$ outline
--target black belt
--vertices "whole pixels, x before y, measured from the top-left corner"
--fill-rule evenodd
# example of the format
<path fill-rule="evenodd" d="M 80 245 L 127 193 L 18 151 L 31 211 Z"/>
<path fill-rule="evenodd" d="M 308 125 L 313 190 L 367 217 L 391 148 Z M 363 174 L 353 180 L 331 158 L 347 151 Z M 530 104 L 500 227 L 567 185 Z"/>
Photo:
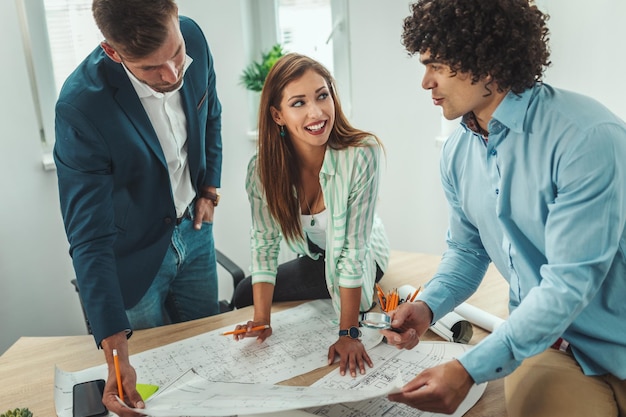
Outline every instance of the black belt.
<path fill-rule="evenodd" d="M 188 206 L 185 211 L 181 216 L 176 219 L 176 223 L 177 227 L 185 218 L 191 218 L 190 215 L 190 211 Z"/>

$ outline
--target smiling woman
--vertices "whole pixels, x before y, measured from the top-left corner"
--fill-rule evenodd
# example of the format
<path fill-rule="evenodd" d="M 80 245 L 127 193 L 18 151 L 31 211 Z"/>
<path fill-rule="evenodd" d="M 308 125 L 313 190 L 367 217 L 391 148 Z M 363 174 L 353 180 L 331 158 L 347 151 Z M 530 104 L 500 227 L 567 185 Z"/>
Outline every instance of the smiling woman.
<path fill-rule="evenodd" d="M 330 298 L 339 317 L 338 341 L 329 347 L 328 356 L 332 362 L 338 355 L 341 359 L 340 370 L 356 376 L 356 372 L 365 373 L 365 362 L 371 366 L 372 362 L 353 329 L 359 324 L 359 312 L 371 309 L 374 282 L 381 278 L 389 260 L 389 246 L 384 228 L 375 211 L 378 198 L 379 170 L 382 146 L 376 136 L 352 126 L 343 112 L 334 81 L 328 70 L 316 60 L 301 54 L 289 53 L 278 60 L 266 78 L 259 105 L 259 136 L 257 153 L 249 163 L 246 184 L 252 215 L 251 247 L 252 255 L 251 276 L 242 281 L 235 290 L 234 302 L 237 308 L 254 304 L 254 316 L 243 328 L 270 324 L 272 302 L 309 299 Z M 278 267 L 278 254 L 282 236 L 293 252 L 302 255 Z M 273 333 L 270 328 L 263 331 L 239 335 L 238 338 L 257 337 L 261 342 Z"/>

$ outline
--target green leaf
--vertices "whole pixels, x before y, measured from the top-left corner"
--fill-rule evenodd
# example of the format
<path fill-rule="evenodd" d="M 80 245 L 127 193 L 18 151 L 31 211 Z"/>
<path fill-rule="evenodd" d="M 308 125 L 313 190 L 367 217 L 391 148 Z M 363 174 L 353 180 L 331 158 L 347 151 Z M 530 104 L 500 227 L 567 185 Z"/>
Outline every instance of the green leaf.
<path fill-rule="evenodd" d="M 285 52 L 280 44 L 276 44 L 268 51 L 261 54 L 261 61 L 255 61 L 248 65 L 243 71 L 240 77 L 240 84 L 249 90 L 259 92 L 261 91 L 266 78 L 270 70 L 279 58 L 285 55 Z"/>
<path fill-rule="evenodd" d="M 0 415 L 0 417 L 33 417 L 33 415 L 31 411 L 27 408 L 16 408 L 13 410 L 8 410 L 4 413 Z"/>

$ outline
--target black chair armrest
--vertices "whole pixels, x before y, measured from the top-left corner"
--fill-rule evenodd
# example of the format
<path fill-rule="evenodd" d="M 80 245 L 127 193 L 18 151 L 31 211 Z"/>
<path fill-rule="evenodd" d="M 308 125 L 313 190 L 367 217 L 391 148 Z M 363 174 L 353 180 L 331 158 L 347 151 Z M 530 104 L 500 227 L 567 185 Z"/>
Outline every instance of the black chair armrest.
<path fill-rule="evenodd" d="M 233 288 L 236 288 L 239 283 L 245 278 L 245 274 L 243 270 L 229 258 L 224 254 L 220 251 L 216 249 L 216 257 L 217 263 L 221 265 L 232 277 L 233 281 Z"/>

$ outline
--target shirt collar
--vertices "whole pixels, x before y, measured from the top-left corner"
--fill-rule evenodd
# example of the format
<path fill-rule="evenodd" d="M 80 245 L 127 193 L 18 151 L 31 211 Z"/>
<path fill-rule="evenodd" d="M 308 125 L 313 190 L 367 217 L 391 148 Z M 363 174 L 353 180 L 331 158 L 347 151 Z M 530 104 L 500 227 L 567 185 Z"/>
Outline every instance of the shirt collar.
<path fill-rule="evenodd" d="M 190 56 L 186 55 L 185 63 L 183 69 L 183 81 L 177 89 L 167 93 L 158 92 L 154 90 L 146 84 L 141 81 L 122 63 L 122 65 L 128 76 L 139 98 L 144 98 L 152 96 L 159 98 L 163 97 L 166 95 L 179 91 L 182 87 L 184 83 L 184 76 L 188 68 L 194 60 Z"/>
<path fill-rule="evenodd" d="M 524 123 L 526 111 L 533 96 L 535 94 L 539 84 L 537 84 L 519 94 L 509 91 L 505 97 L 494 112 L 488 126 L 489 130 L 492 131 L 492 127 L 497 124 L 502 125 L 517 133 L 522 133 L 524 129 Z M 488 132 L 484 131 L 479 125 L 473 112 L 469 112 L 462 117 L 462 124 L 465 128 L 483 136 L 488 137 Z"/>
<path fill-rule="evenodd" d="M 466 114 L 462 118 L 462 123 L 465 128 L 470 130 L 484 137 L 488 137 L 489 132 L 485 131 L 479 124 L 475 115 L 472 110 Z"/>
<path fill-rule="evenodd" d="M 536 83 L 534 86 L 518 94 L 509 91 L 503 100 L 498 106 L 495 111 L 490 122 L 490 126 L 493 123 L 498 122 L 517 133 L 522 133 L 524 129 L 524 121 L 529 104 L 537 89 L 539 84 Z"/>

